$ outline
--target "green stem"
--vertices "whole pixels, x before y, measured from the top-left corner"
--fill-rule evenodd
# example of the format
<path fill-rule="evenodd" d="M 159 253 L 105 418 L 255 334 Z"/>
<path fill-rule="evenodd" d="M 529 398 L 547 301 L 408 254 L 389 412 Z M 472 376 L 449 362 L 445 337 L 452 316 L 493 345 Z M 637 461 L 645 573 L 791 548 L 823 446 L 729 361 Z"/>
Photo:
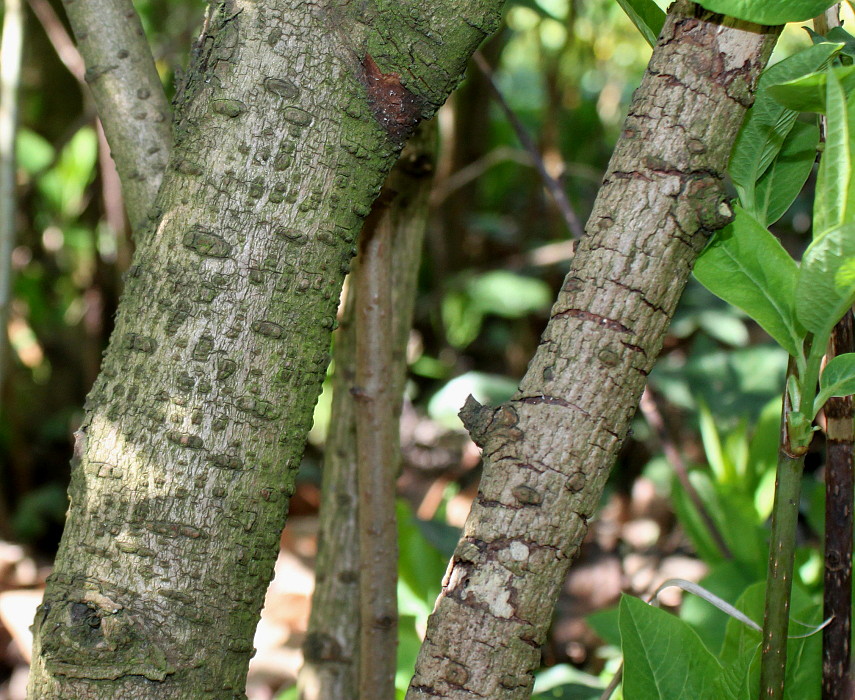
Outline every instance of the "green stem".
<path fill-rule="evenodd" d="M 796 526 L 798 518 L 802 471 L 804 466 L 804 452 L 797 448 L 794 455 L 787 429 L 786 417 L 791 408 L 785 391 L 781 438 L 779 449 L 767 579 L 761 665 L 760 700 L 781 700 L 784 696 L 784 688 L 786 669 L 787 640 L 790 600 L 794 563 Z M 802 399 L 812 403 L 816 382 L 815 377 L 812 385 L 803 384 L 801 388 L 812 387 L 809 396 Z M 810 372 L 814 353 L 811 353 L 807 379 Z M 794 369 L 792 361 L 788 374 Z"/>

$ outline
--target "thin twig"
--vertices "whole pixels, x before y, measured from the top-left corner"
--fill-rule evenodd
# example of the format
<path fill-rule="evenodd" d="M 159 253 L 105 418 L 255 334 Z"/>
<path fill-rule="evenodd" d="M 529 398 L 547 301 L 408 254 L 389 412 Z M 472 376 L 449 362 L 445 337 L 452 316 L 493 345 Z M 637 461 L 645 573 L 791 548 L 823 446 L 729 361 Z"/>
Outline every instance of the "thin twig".
<path fill-rule="evenodd" d="M 584 227 L 572 207 L 561 184 L 548 172 L 541 154 L 523 125 L 504 98 L 494 78 L 493 71 L 484 57 L 480 52 L 476 51 L 473 56 L 475 63 L 484 75 L 494 97 L 510 123 L 522 145 L 532 156 L 535 166 L 552 197 L 573 237 L 580 238 L 584 235 Z"/>
<path fill-rule="evenodd" d="M 647 386 L 643 392 L 640 404 L 641 411 L 648 423 L 654 430 L 659 440 L 666 457 L 671 464 L 681 485 L 689 497 L 707 528 L 710 535 L 724 559 L 732 559 L 733 556 L 719 529 L 694 486 L 689 478 L 688 469 L 680 451 L 671 436 L 658 405 L 657 397 Z"/>
<path fill-rule="evenodd" d="M 79 83 L 85 84 L 85 68 L 83 59 L 76 47 L 73 40 L 66 30 L 60 18 L 47 0 L 28 0 L 29 6 L 40 23 L 61 61 Z"/>

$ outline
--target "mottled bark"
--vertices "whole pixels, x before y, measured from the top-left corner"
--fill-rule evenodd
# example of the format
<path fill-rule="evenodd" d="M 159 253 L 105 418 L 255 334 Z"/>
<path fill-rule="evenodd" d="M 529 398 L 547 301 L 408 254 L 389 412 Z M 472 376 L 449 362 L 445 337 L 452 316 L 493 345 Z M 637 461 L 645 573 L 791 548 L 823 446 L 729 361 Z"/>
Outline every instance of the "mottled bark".
<path fill-rule="evenodd" d="M 722 181 L 730 149 L 752 97 L 753 88 L 775 42 L 776 30 L 723 19 L 683 0 L 674 3 L 641 85 L 637 91 L 588 225 L 537 352 L 514 398 L 497 408 L 481 407 L 471 398 L 461 414 L 475 441 L 483 448 L 484 473 L 478 494 L 451 563 L 419 657 L 408 698 L 516 700 L 529 697 L 557 595 L 573 556 L 578 550 L 663 339 L 694 260 L 712 232 L 725 224 L 731 215 Z"/>
<path fill-rule="evenodd" d="M 316 581 L 306 642 L 303 647 L 305 661 L 298 680 L 300 700 L 353 700 L 357 698 L 358 639 L 359 631 L 355 610 L 359 607 L 358 574 L 360 567 L 357 520 L 356 441 L 356 328 L 354 324 L 355 284 L 351 281 L 334 346 L 335 371 L 333 403 L 323 471 L 318 557 L 316 565 Z M 392 197 L 384 217 L 395 233 L 392 254 L 392 301 L 393 311 L 391 392 L 393 399 L 389 410 L 397 425 L 406 373 L 406 346 L 411 326 L 420 256 L 427 220 L 428 199 L 435 160 L 435 123 L 429 122 L 422 125 L 404 150 L 385 187 Z M 359 256 L 356 260 L 351 279 L 363 273 Z M 398 441 L 396 433 L 393 438 L 397 449 Z"/>
<path fill-rule="evenodd" d="M 55 568 L 34 625 L 34 654 L 29 694 L 32 699 L 242 698 L 255 625 L 270 577 L 308 427 L 325 370 L 338 297 L 361 223 L 412 126 L 433 112 L 459 80 L 467 58 L 498 21 L 499 0 L 374 3 L 226 0 L 214 4 L 178 102 L 176 139 L 148 232 L 140 239 L 101 374 L 89 398 L 85 422 L 77 436 L 68 518 Z"/>
<path fill-rule="evenodd" d="M 826 423 L 825 514 L 824 618 L 832 621 L 823 631 L 822 700 L 847 700 L 855 696 L 855 680 L 852 673 L 851 661 L 853 515 L 852 511 L 855 492 L 855 467 L 852 460 L 855 455 L 855 409 L 852 396 L 830 398 L 824 408 Z M 855 330 L 851 311 L 835 326 L 829 346 L 828 358 L 846 353 L 855 352 Z"/>
<path fill-rule="evenodd" d="M 85 78 L 91 89 L 103 127 L 121 178 L 126 207 L 133 232 L 141 230 L 160 186 L 169 155 L 171 140 L 171 111 L 160 81 L 141 23 L 131 0 L 62 0 L 86 66 Z"/>

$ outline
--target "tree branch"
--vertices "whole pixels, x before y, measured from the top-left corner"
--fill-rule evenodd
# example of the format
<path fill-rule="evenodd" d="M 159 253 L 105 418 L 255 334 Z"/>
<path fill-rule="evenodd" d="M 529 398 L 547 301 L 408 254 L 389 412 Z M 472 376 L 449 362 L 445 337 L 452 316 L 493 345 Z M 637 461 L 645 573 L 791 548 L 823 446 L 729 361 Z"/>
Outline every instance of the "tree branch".
<path fill-rule="evenodd" d="M 493 71 L 482 54 L 477 50 L 473 56 L 474 61 L 485 77 L 495 100 L 506 116 L 522 145 L 531 156 L 534 165 L 541 177 L 543 184 L 549 192 L 569 231 L 574 238 L 581 238 L 584 233 L 583 226 L 570 203 L 562 186 L 548 171 L 539 150 L 523 125 L 503 96 L 494 78 Z"/>
<path fill-rule="evenodd" d="M 522 700 L 529 697 L 557 595 L 573 557 L 578 551 L 667 330 L 694 261 L 711 234 L 731 219 L 723 179 L 731 146 L 751 102 L 751 92 L 770 54 L 779 30 L 749 25 L 706 12 L 688 1 L 674 2 L 643 80 L 636 93 L 600 193 L 541 342 L 515 397 L 498 408 L 465 409 L 483 450 L 484 472 L 480 488 L 449 568 L 418 659 L 407 699 L 441 698 L 448 700 L 488 697 L 492 700 Z"/>
<path fill-rule="evenodd" d="M 138 233 L 145 226 L 148 213 L 159 189 L 171 146 L 171 121 L 170 110 L 139 17 L 130 0 L 64 0 L 64 4 L 82 55 L 86 64 L 85 78 L 91 89 L 122 183 L 125 201 L 133 232 Z"/>

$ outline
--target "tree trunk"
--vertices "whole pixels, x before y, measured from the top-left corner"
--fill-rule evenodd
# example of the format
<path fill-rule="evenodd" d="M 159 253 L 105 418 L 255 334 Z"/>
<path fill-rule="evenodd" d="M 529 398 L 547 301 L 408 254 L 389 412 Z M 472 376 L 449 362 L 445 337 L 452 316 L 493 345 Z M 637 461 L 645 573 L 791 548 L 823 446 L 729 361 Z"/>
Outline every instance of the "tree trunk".
<path fill-rule="evenodd" d="M 711 233 L 725 224 L 731 215 L 722 181 L 729 152 L 777 34 L 775 30 L 725 19 L 684 0 L 678 0 L 672 7 L 642 83 L 636 93 L 583 240 L 575 256 L 537 352 L 514 398 L 497 408 L 482 407 L 470 398 L 460 415 L 483 451 L 484 471 L 480 489 L 444 581 L 443 591 L 430 622 L 407 698 L 518 700 L 529 697 L 558 592 L 593 514 L 694 261 Z"/>
<path fill-rule="evenodd" d="M 359 227 L 408 133 L 419 119 L 431 115 L 459 80 L 468 56 L 497 23 L 500 0 L 360 3 L 225 0 L 212 4 L 187 80 L 178 96 L 175 141 L 150 228 L 141 236 L 102 371 L 89 397 L 85 422 L 77 434 L 68 519 L 56 563 L 34 625 L 34 651 L 29 694 L 32 700 L 242 698 L 254 630 L 270 576 L 313 409 L 325 370 L 340 289 Z"/>
<path fill-rule="evenodd" d="M 355 612 L 359 606 L 358 576 L 361 568 L 358 535 L 356 424 L 356 335 L 359 331 L 354 325 L 354 308 L 357 303 L 355 285 L 348 287 L 344 309 L 334 343 L 334 390 L 329 434 L 326 441 L 321 495 L 319 545 L 311 613 L 303 651 L 305 660 L 298 679 L 299 700 L 357 700 L 359 628 Z M 393 324 L 391 339 L 394 372 L 390 376 L 394 400 L 388 411 L 397 425 L 406 373 L 406 346 L 411 327 L 422 244 L 427 223 L 428 201 L 435 161 L 436 129 L 433 121 L 422 125 L 407 145 L 384 186 L 393 198 L 384 216 L 394 231 L 392 270 Z M 357 258 L 350 280 L 364 272 L 359 266 L 361 255 Z M 399 441 L 395 437 L 395 460 L 397 464 Z M 376 338 L 375 342 L 388 343 L 390 338 Z"/>

